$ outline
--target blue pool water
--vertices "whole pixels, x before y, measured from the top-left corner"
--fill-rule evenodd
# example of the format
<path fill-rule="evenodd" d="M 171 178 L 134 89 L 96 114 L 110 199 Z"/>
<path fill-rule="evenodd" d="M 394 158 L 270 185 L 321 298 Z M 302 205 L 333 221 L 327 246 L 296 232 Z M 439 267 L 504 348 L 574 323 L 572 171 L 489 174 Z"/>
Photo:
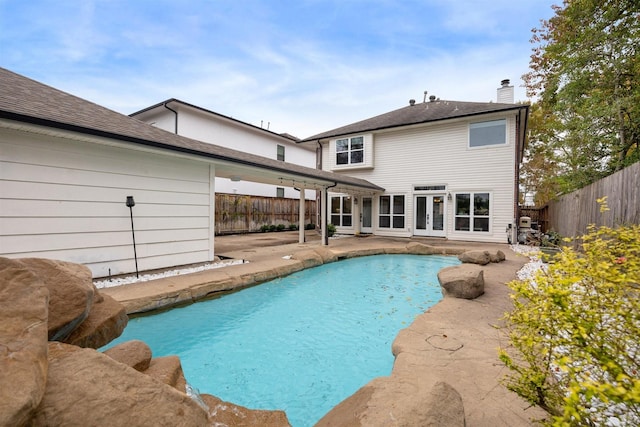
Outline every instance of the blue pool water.
<path fill-rule="evenodd" d="M 442 298 L 436 274 L 442 267 L 459 264 L 456 257 L 404 255 L 379 255 L 350 259 L 306 270 L 225 296 L 151 315 L 131 319 L 122 336 L 110 345 L 133 339 L 143 340 L 151 347 L 154 357 L 176 354 L 180 357 L 187 381 L 202 393 L 212 394 L 224 400 L 255 409 L 284 409 L 293 427 L 311 426 L 333 407 L 375 377 L 389 375 L 394 361 L 391 351 L 391 345 L 399 330 L 405 328 L 419 315 Z"/>

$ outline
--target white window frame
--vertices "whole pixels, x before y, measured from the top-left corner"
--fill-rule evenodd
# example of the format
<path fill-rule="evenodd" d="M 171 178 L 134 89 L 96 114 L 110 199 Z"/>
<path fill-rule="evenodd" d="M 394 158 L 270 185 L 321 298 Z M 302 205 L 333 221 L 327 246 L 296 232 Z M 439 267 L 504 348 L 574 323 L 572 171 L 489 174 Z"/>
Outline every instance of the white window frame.
<path fill-rule="evenodd" d="M 378 199 L 378 228 L 383 229 L 398 230 L 402 230 L 406 229 L 406 211 L 407 197 L 403 194 L 386 194 L 384 195 L 380 195 Z M 383 199 L 389 199 L 388 212 L 383 207 Z M 402 202 L 399 206 L 395 204 L 396 198 L 403 198 Z M 396 220 L 402 220 L 402 224 L 400 227 L 396 227 Z M 385 223 L 388 221 L 388 225 L 383 225 L 383 218 Z M 397 207 L 401 207 L 401 211 L 396 209 Z"/>
<path fill-rule="evenodd" d="M 330 217 L 329 222 L 337 227 L 353 228 L 353 198 L 348 195 L 337 195 L 330 197 L 329 206 L 329 215 Z M 334 200 L 339 200 L 337 210 L 334 211 Z"/>
<path fill-rule="evenodd" d="M 337 139 L 335 142 L 335 162 L 336 166 L 341 167 L 345 167 L 353 165 L 357 165 L 359 166 L 365 164 L 365 138 L 363 135 L 357 136 Z M 352 162 L 352 157 L 354 152 L 361 152 L 361 161 L 357 162 Z M 338 158 L 340 154 L 346 154 L 348 162 L 346 163 L 339 163 Z M 362 148 L 353 149 L 354 140 L 358 140 Z M 342 150 L 338 148 L 340 144 L 346 142 L 346 149 Z"/>
<path fill-rule="evenodd" d="M 507 144 L 507 119 L 497 119 L 493 120 L 470 123 L 469 126 L 469 136 L 468 147 L 471 149 L 480 149 L 489 147 L 502 146 Z M 499 127 L 503 128 L 499 135 L 495 135 L 496 131 L 490 128 L 497 128 Z"/>
<path fill-rule="evenodd" d="M 492 204 L 493 205 L 491 192 L 485 191 L 476 191 L 474 192 L 459 192 L 454 195 L 454 229 L 457 232 L 472 233 L 491 233 Z M 476 207 L 476 195 L 486 195 L 488 206 L 487 212 L 485 214 L 484 210 L 480 211 L 481 208 Z M 466 213 L 461 213 L 459 207 L 459 196 L 465 196 L 469 196 L 469 211 Z M 468 230 L 461 227 L 459 220 L 468 219 Z M 486 230 L 481 227 L 476 227 L 476 220 L 484 222 L 486 219 Z"/>

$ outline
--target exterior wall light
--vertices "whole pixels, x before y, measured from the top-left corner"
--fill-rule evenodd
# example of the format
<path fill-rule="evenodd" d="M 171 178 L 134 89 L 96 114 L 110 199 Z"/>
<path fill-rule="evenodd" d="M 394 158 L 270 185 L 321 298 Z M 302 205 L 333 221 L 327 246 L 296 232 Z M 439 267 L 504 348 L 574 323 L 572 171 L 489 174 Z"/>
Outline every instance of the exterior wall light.
<path fill-rule="evenodd" d="M 452 196 L 451 192 L 448 192 L 447 195 L 447 199 L 448 201 L 452 201 Z"/>

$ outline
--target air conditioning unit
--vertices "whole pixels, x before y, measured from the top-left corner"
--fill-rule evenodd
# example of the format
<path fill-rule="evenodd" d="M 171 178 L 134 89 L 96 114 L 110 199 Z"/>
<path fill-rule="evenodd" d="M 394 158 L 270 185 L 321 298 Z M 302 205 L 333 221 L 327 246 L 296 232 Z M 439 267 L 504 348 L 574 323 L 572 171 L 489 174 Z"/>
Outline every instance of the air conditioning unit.
<path fill-rule="evenodd" d="M 531 228 L 531 218 L 526 216 L 522 216 L 524 217 L 520 217 L 519 222 L 519 228 Z"/>

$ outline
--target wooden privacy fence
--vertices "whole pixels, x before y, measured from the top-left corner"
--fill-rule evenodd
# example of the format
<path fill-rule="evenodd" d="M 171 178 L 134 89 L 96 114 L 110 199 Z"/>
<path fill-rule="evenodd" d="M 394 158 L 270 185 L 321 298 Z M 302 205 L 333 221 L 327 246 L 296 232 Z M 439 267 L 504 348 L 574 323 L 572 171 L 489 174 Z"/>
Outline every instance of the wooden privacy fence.
<path fill-rule="evenodd" d="M 299 200 L 295 199 L 216 193 L 215 198 L 215 234 L 227 234 L 259 231 L 263 225 L 277 225 L 281 224 L 287 227 L 291 224 L 299 225 Z M 316 209 L 316 200 L 305 200 L 305 224 L 315 223 Z"/>
<path fill-rule="evenodd" d="M 547 205 L 548 227 L 556 231 L 563 237 L 575 237 L 585 234 L 588 225 L 593 224 L 613 227 L 626 224 L 640 224 L 640 161 L 618 172 L 581 189 L 563 196 Z M 606 196 L 609 212 L 601 213 L 597 200 Z"/>

